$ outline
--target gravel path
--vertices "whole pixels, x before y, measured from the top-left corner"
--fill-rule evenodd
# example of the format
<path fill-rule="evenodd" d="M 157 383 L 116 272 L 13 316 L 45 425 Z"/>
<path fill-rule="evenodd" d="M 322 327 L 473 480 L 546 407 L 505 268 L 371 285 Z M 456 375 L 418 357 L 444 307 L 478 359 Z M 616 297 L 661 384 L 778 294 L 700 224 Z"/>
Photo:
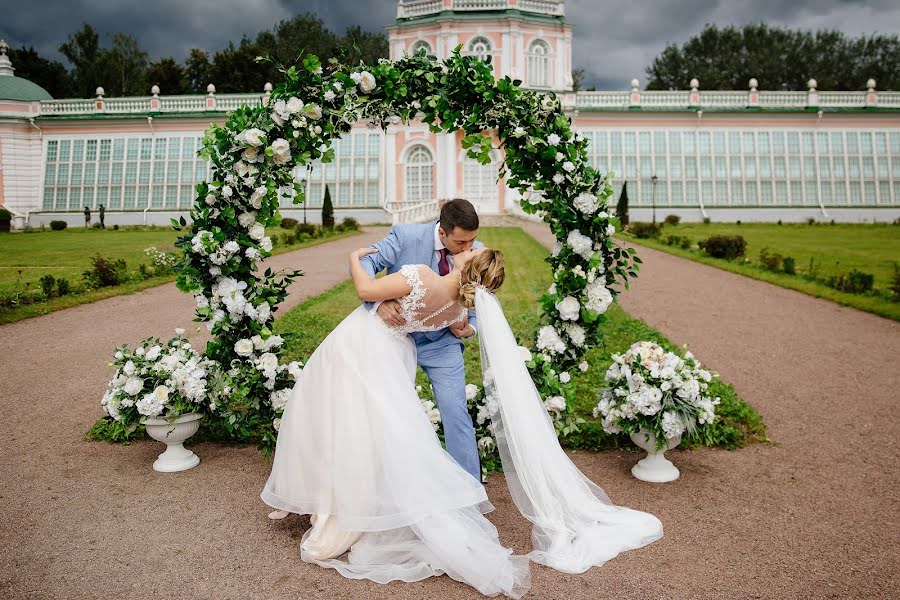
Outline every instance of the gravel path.
<path fill-rule="evenodd" d="M 735 452 L 712 450 L 672 453 L 683 475 L 677 483 L 658 485 L 639 483 L 628 474 L 638 455 L 630 452 L 572 453 L 577 465 L 621 504 L 655 513 L 664 522 L 666 538 L 577 577 L 534 566 L 531 598 L 797 598 L 890 597 L 898 594 L 898 425 L 893 404 L 899 388 L 900 324 L 650 250 L 643 250 L 644 273 L 622 300 L 625 308 L 690 348 L 762 412 L 778 445 L 758 445 Z M 257 450 L 206 443 L 194 447 L 204 462 L 184 474 L 157 474 L 149 467 L 161 447 L 153 441 L 127 447 L 83 441 L 83 434 L 100 414 L 98 403 L 110 373 L 106 363 L 116 343 L 136 342 L 148 335 L 170 336 L 173 327 L 191 325 L 192 301 L 169 285 L 0 327 L 0 402 L 6 422 L 0 450 L 0 598 L 244 599 L 249 598 L 476 598 L 474 591 L 443 576 L 412 584 L 381 585 L 344 579 L 335 573 L 299 562 L 297 544 L 309 520 L 295 517 L 271 524 L 257 495 L 269 472 Z M 272 258 L 273 266 L 297 265 L 305 270 L 284 307 L 325 290 L 346 278 L 346 253 L 384 235 L 384 229 Z M 502 476 L 493 476 L 486 487 L 498 510 L 491 515 L 504 541 L 521 553 L 530 549 L 530 529 L 511 503 Z M 544 242 L 546 230 L 532 224 L 525 228 Z"/>

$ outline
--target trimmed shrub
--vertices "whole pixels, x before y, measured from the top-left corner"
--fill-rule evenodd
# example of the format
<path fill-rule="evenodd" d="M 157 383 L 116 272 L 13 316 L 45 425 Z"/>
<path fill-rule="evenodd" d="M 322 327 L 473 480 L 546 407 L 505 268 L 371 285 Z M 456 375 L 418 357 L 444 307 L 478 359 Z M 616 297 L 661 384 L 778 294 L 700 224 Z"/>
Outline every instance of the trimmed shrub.
<path fill-rule="evenodd" d="M 709 217 L 705 217 L 703 220 L 703 224 L 705 224 L 707 225 L 711 223 L 711 219 Z"/>
<path fill-rule="evenodd" d="M 682 236 L 680 243 L 680 247 L 683 249 L 688 249 L 691 247 L 692 243 L 690 238 L 686 236 Z"/>
<path fill-rule="evenodd" d="M 816 221 L 814 218 L 811 217 L 807 219 L 807 224 L 810 225 L 815 225 Z"/>
<path fill-rule="evenodd" d="M 334 211 L 329 188 L 326 183 L 321 215 L 322 217 L 322 227 L 330 229 L 334 227 Z"/>
<path fill-rule="evenodd" d="M 746 242 L 742 236 L 711 236 L 710 238 L 698 242 L 700 248 L 704 250 L 707 255 L 717 258 L 728 259 L 728 260 L 744 256 L 746 246 Z"/>
<path fill-rule="evenodd" d="M 56 286 L 56 282 L 55 278 L 51 275 L 47 274 L 40 278 L 40 285 L 44 295 L 48 298 L 52 297 Z"/>
<path fill-rule="evenodd" d="M 295 227 L 296 233 L 305 234 L 308 236 L 312 236 L 315 232 L 316 228 L 314 224 L 308 223 L 298 223 Z"/>
<path fill-rule="evenodd" d="M 796 275 L 796 267 L 795 258 L 788 256 L 784 256 L 782 263 L 783 267 L 783 271 L 787 274 L 792 275 Z"/>
<path fill-rule="evenodd" d="M 891 282 L 888 289 L 892 292 L 891 300 L 895 302 L 900 302 L 900 264 L 894 262 L 893 267 L 894 270 Z"/>
<path fill-rule="evenodd" d="M 681 222 L 681 217 L 677 215 L 671 214 L 665 217 L 664 222 L 667 225 L 677 225 Z"/>
<path fill-rule="evenodd" d="M 49 223 L 51 230 L 58 231 L 63 230 L 67 228 L 67 222 L 60 220 L 53 220 Z"/>
<path fill-rule="evenodd" d="M 83 273 L 83 277 L 87 285 L 92 288 L 110 287 L 120 285 L 128 280 L 127 267 L 123 259 L 114 260 L 105 258 L 98 253 L 91 258 L 91 268 Z"/>
<path fill-rule="evenodd" d="M 620 220 L 621 225 L 624 227 L 629 224 L 628 203 L 627 186 L 627 181 L 623 185 L 622 191 L 619 198 L 616 209 L 616 215 Z"/>
<path fill-rule="evenodd" d="M 282 219 L 281 227 L 287 229 L 293 229 L 298 225 L 298 221 L 295 219 L 286 217 Z"/>
<path fill-rule="evenodd" d="M 865 293 L 872 290 L 874 283 L 874 275 L 866 273 L 853 269 L 848 273 L 830 277 L 826 283 L 829 287 L 851 293 Z"/>
<path fill-rule="evenodd" d="M 658 238 L 661 233 L 661 229 L 659 225 L 654 223 L 638 222 L 629 223 L 628 229 L 634 236 L 640 239 Z"/>
<path fill-rule="evenodd" d="M 57 291 L 59 296 L 63 296 L 68 295 L 71 291 L 71 287 L 70 283 L 68 279 L 62 278 L 56 279 L 57 287 Z"/>
<path fill-rule="evenodd" d="M 759 260 L 764 268 L 771 271 L 777 271 L 781 270 L 783 257 L 779 254 L 775 253 L 770 253 L 768 248 L 764 248 L 760 251 Z"/>
<path fill-rule="evenodd" d="M 345 231 L 354 231 L 359 230 L 359 224 L 357 220 L 351 217 L 345 217 L 341 223 Z"/>

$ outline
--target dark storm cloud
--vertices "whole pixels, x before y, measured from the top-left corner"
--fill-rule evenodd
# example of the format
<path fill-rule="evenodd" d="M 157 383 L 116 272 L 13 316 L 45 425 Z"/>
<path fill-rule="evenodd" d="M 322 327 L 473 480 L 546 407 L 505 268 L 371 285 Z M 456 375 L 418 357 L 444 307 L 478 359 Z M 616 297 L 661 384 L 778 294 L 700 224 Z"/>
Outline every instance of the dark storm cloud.
<path fill-rule="evenodd" d="M 132 32 L 152 58 L 172 56 L 181 61 L 193 47 L 214 51 L 246 35 L 253 38 L 260 30 L 271 29 L 278 21 L 306 11 L 318 14 L 330 28 L 339 32 L 354 24 L 374 32 L 394 22 L 397 3 L 393 0 L 133 0 L 37 0 L 24 5 L 20 0 L 0 0 L 0 33 L 12 46 L 34 45 L 42 55 L 61 59 L 57 49 L 67 36 L 87 21 L 100 32 L 105 44 L 114 32 Z M 604 89 L 625 89 L 633 76 L 645 83 L 645 68 L 667 43 L 682 43 L 709 23 L 721 25 L 767 22 L 772 25 L 806 29 L 835 28 L 852 35 L 875 32 L 893 34 L 900 31 L 900 3 L 890 0 L 704 0 L 652 1 L 570 0 L 565 4 L 568 21 L 575 24 L 573 62 L 587 71 L 586 81 Z"/>

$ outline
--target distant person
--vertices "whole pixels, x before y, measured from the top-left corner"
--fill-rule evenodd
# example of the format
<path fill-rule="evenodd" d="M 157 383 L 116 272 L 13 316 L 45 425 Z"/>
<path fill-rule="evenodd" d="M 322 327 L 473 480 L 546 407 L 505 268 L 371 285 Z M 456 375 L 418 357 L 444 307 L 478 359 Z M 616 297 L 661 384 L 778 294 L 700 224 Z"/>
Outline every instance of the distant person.
<path fill-rule="evenodd" d="M 85 224 L 85 228 L 89 228 L 91 224 L 91 211 L 89 207 L 85 205 L 84 210 Z"/>
<path fill-rule="evenodd" d="M 105 230 L 105 206 L 101 203 L 99 206 L 99 217 L 100 227 Z"/>

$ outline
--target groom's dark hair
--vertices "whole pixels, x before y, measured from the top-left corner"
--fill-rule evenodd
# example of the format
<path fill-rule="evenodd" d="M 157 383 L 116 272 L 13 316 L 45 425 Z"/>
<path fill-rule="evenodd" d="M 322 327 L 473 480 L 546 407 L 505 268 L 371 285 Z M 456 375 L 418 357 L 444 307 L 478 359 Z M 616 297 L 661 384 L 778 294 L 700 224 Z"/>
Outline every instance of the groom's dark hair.
<path fill-rule="evenodd" d="M 446 234 L 450 234 L 457 227 L 467 231 L 474 231 L 479 229 L 479 218 L 476 210 L 472 203 L 467 200 L 460 198 L 454 198 L 444 203 L 441 209 L 440 216 L 440 226 Z"/>

